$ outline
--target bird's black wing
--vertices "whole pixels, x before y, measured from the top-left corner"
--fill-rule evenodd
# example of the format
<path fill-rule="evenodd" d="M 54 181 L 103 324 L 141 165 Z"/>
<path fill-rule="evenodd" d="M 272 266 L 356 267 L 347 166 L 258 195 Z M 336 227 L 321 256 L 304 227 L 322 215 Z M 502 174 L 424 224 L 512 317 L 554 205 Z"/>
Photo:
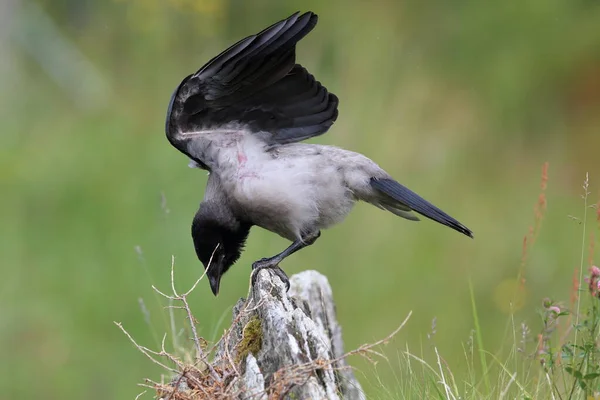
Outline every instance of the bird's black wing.
<path fill-rule="evenodd" d="M 196 73 L 185 78 L 174 92 L 169 105 L 166 123 L 166 134 L 172 144 L 200 164 L 205 166 L 188 147 L 186 133 L 207 130 L 241 127 L 254 133 L 260 133 L 260 137 L 270 144 L 282 144 L 296 142 L 325 133 L 337 118 L 338 99 L 324 87 L 304 68 L 295 62 L 295 44 L 311 31 L 317 23 L 317 15 L 309 11 L 299 16 L 298 13 L 238 42 L 211 60 Z"/>

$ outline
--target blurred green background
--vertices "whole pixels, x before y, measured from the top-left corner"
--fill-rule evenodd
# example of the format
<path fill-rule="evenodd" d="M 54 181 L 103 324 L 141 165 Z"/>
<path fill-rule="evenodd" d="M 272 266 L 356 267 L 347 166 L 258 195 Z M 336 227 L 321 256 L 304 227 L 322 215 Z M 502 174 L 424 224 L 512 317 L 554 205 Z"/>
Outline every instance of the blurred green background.
<path fill-rule="evenodd" d="M 340 117 L 329 133 L 313 141 L 333 144 L 369 155 L 399 180 L 473 229 L 475 241 L 428 221 L 413 224 L 366 205 L 358 205 L 346 222 L 324 233 L 317 244 L 287 259 L 283 268 L 290 274 L 313 268 L 327 275 L 333 288 L 347 349 L 387 336 L 413 309 L 413 319 L 384 351 L 391 359 L 375 368 L 361 359 L 350 359 L 370 397 L 384 397 L 379 378 L 392 393 L 403 368 L 397 354 L 408 346 L 426 355 L 433 341 L 456 373 L 465 367 L 461 344 L 468 340 L 473 324 L 468 284 L 472 280 L 486 345 L 492 352 L 502 344 L 513 283 L 520 267 L 523 238 L 533 223 L 543 162 L 549 161 L 548 206 L 541 230 L 525 269 L 525 299 L 514 320 L 526 322 L 536 334 L 536 312 L 545 296 L 568 301 L 573 271 L 580 263 L 583 226 L 568 216 L 583 216 L 582 182 L 590 171 L 590 204 L 598 201 L 600 182 L 600 3 L 588 0 L 533 0 L 522 2 L 338 0 L 333 1 L 219 0 L 47 0 L 35 2 L 4 0 L 0 5 L 0 235 L 0 346 L 1 352 L 0 397 L 8 399 L 128 399 L 142 390 L 135 385 L 147 376 L 159 381 L 161 371 L 138 352 L 112 323 L 119 320 L 141 344 L 156 347 L 156 339 L 168 330 L 165 312 L 150 287 L 168 288 L 171 255 L 175 255 L 178 285 L 186 288 L 202 271 L 191 244 L 190 225 L 206 183 L 205 173 L 187 168 L 187 159 L 169 145 L 164 136 L 164 119 L 170 95 L 181 79 L 228 45 L 298 10 L 319 13 L 319 25 L 298 47 L 298 60 L 340 98 Z M 213 297 L 205 281 L 191 298 L 201 333 L 211 340 L 228 325 L 232 304 L 246 294 L 251 261 L 282 250 L 286 241 L 255 227 L 240 262 L 225 276 L 218 299 Z M 150 315 L 150 330 L 139 307 L 141 297 Z M 598 227 L 591 215 L 588 234 Z M 427 340 L 434 317 L 436 334 Z"/>

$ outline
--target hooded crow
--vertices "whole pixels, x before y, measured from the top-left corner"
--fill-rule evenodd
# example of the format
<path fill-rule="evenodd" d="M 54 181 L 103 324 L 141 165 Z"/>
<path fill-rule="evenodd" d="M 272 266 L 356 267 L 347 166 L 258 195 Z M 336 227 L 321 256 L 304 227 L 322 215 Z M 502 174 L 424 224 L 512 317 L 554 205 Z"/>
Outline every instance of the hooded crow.
<path fill-rule="evenodd" d="M 218 295 L 221 278 L 239 257 L 251 228 L 256 225 L 290 240 L 292 244 L 280 253 L 253 263 L 254 277 L 257 271 L 264 268 L 273 269 L 289 287 L 289 281 L 279 265 L 284 258 L 315 242 L 322 230 L 342 221 L 359 199 L 409 220 L 419 220 L 413 211 L 471 237 L 473 233 L 458 221 L 396 181 L 372 160 L 360 154 L 331 146 L 299 143 L 304 140 L 326 133 L 338 117 L 338 98 L 331 93 L 302 66 L 296 62 L 295 45 L 314 28 L 317 22 L 317 14 L 308 12 L 301 15 L 296 13 L 254 35 L 242 39 L 212 59 L 196 72 L 183 79 L 171 97 L 166 118 L 166 136 L 172 145 L 191 159 L 191 165 L 210 172 L 204 198 L 193 220 L 191 232 L 197 256 L 205 267 L 213 294 Z"/>

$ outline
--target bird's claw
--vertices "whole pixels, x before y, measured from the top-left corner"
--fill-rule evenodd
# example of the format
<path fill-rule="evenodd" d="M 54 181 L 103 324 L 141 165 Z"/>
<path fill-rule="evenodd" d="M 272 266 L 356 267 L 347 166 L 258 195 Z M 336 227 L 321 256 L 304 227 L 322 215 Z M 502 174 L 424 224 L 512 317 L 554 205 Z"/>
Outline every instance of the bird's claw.
<path fill-rule="evenodd" d="M 272 264 L 270 259 L 263 258 L 263 259 L 257 261 L 252 264 L 252 281 L 251 279 L 252 286 L 254 286 L 260 270 L 265 269 L 269 269 L 275 273 L 281 280 L 286 286 L 286 293 L 290 288 L 290 284 L 288 276 L 285 273 L 277 264 Z"/>
<path fill-rule="evenodd" d="M 273 262 L 272 259 L 268 258 L 262 258 L 262 259 L 255 261 L 252 265 L 252 269 L 254 270 L 259 269 L 270 268 L 274 268 L 278 266 L 278 264 Z"/>

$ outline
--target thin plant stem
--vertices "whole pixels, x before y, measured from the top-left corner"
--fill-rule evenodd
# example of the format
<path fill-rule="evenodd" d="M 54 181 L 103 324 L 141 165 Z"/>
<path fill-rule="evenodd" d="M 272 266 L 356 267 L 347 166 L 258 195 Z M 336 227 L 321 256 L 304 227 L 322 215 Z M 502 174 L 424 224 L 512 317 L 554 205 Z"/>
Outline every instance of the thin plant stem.
<path fill-rule="evenodd" d="M 584 193 L 583 197 L 584 201 L 584 214 L 582 223 L 583 227 L 582 237 L 581 254 L 580 266 L 579 277 L 579 291 L 581 294 L 582 288 L 583 270 L 585 254 L 586 223 L 587 219 L 587 211 L 588 207 L 587 203 L 589 192 L 588 193 L 589 181 L 589 173 L 586 173 L 586 178 L 583 185 Z M 579 295 L 577 299 L 576 318 L 574 338 L 574 344 L 577 345 L 577 339 L 579 327 L 580 306 L 581 300 L 582 295 Z"/>

